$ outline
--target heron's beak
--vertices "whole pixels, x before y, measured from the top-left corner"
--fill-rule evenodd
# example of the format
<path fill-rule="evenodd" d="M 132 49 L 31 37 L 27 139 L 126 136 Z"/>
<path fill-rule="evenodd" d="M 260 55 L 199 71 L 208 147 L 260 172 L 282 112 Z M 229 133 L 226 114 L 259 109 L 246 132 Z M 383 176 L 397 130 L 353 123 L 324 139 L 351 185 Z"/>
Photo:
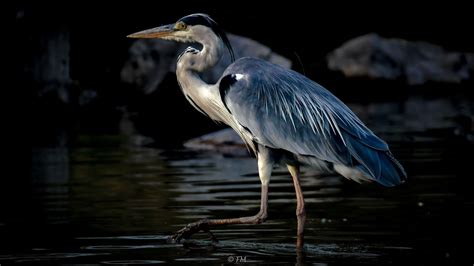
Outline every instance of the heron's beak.
<path fill-rule="evenodd" d="M 166 25 L 150 29 L 145 30 L 131 34 L 126 37 L 130 38 L 161 38 L 169 36 L 175 31 L 174 28 L 174 24 L 168 24 L 170 25 Z"/>

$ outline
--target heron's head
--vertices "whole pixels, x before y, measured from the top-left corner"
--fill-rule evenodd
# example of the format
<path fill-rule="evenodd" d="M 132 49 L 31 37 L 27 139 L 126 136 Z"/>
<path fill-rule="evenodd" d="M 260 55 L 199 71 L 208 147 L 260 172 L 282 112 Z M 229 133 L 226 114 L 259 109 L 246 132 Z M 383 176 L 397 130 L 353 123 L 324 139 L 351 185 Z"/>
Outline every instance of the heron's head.
<path fill-rule="evenodd" d="M 180 42 L 195 42 L 202 43 L 211 38 L 216 38 L 222 41 L 228 49 L 233 60 L 234 57 L 233 50 L 225 33 L 212 18 L 205 14 L 199 13 L 186 16 L 180 19 L 175 23 L 170 24 L 150 29 L 145 30 L 128 35 L 129 38 L 155 38 Z"/>

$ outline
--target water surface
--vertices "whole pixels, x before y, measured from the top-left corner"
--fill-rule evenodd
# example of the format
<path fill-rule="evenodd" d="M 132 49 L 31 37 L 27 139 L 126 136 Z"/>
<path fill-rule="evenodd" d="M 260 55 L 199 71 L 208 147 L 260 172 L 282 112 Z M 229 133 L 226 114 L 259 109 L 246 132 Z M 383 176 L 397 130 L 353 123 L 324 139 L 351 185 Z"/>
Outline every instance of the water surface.
<path fill-rule="evenodd" d="M 32 174 L 30 180 L 19 186 L 12 187 L 4 217 L 0 217 L 0 264 L 21 263 L 40 265 L 78 263 L 129 264 L 187 263 L 192 264 L 273 264 L 356 265 L 456 263 L 470 258 L 462 256 L 466 247 L 462 241 L 471 233 L 473 203 L 471 174 L 464 174 L 471 160 L 463 151 L 470 151 L 470 146 L 458 139 L 449 140 L 418 136 L 391 142 L 392 150 L 405 166 L 409 174 L 409 183 L 395 188 L 385 188 L 375 184 L 360 185 L 336 175 L 321 176 L 310 169 L 303 169 L 302 185 L 307 206 L 306 245 L 304 252 L 297 252 L 294 247 L 296 230 L 295 195 L 290 177 L 284 169 L 276 169 L 270 184 L 268 221 L 260 225 L 238 225 L 215 228 L 213 232 L 220 241 L 216 244 L 209 243 L 205 234 L 195 235 L 194 240 L 181 244 L 169 244 L 166 236 L 188 223 L 203 218 L 222 218 L 252 215 L 259 211 L 260 183 L 254 158 L 226 158 L 220 155 L 182 150 L 163 150 L 152 148 L 138 148 L 124 145 L 119 136 L 103 136 L 90 143 L 87 136 L 72 147 L 36 148 L 32 149 Z"/>

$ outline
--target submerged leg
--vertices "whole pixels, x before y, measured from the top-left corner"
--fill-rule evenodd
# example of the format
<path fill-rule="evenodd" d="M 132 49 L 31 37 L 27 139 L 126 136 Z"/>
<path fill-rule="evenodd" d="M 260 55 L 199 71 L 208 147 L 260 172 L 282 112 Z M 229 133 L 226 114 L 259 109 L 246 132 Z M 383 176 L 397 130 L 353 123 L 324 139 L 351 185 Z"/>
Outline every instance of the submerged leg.
<path fill-rule="evenodd" d="M 299 181 L 299 176 L 300 172 L 299 170 L 299 166 L 287 165 L 289 171 L 292 177 L 295 189 L 297 201 L 296 215 L 297 217 L 297 242 L 296 244 L 297 248 L 302 248 L 304 244 L 304 226 L 306 218 L 306 215 L 304 203 L 304 199 L 303 195 Z"/>
<path fill-rule="evenodd" d="M 190 237 L 195 233 L 202 231 L 209 232 L 213 240 L 216 240 L 209 231 L 210 226 L 233 224 L 259 224 L 265 221 L 267 217 L 268 193 L 268 187 L 274 163 L 273 159 L 268 150 L 265 149 L 263 152 L 258 153 L 258 164 L 259 176 L 262 184 L 261 187 L 261 198 L 260 211 L 256 215 L 252 216 L 235 218 L 221 219 L 204 219 L 187 225 L 178 231 L 171 237 L 171 241 L 178 242 L 182 239 L 186 239 Z"/>

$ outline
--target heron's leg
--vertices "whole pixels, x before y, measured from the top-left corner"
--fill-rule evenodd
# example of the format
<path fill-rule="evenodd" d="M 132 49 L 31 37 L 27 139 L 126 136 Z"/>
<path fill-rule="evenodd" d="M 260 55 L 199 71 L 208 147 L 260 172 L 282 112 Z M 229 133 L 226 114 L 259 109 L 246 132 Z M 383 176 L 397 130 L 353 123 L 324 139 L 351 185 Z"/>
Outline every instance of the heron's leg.
<path fill-rule="evenodd" d="M 273 167 L 273 159 L 268 150 L 266 149 L 258 154 L 258 165 L 259 175 L 261 182 L 261 199 L 260 210 L 257 214 L 253 216 L 236 218 L 224 219 L 215 219 L 209 220 L 206 222 L 210 225 L 238 224 L 259 224 L 265 221 L 267 217 L 268 195 L 268 188 Z"/>
<path fill-rule="evenodd" d="M 179 242 L 181 239 L 185 239 L 202 230 L 209 232 L 209 227 L 211 226 L 233 224 L 259 224 L 265 221 L 267 217 L 268 195 L 268 188 L 273 167 L 274 162 L 269 150 L 265 149 L 259 149 L 263 152 L 259 152 L 257 157 L 258 161 L 259 176 L 261 181 L 261 198 L 260 211 L 256 215 L 252 216 L 235 218 L 221 219 L 205 219 L 189 224 L 175 233 L 170 239 L 174 242 Z M 215 240 L 215 239 L 211 233 L 211 237 Z"/>
<path fill-rule="evenodd" d="M 299 174 L 300 176 L 299 166 L 287 165 L 289 171 L 292 177 L 295 189 L 297 202 L 296 214 L 297 218 L 297 245 L 296 243 L 297 248 L 303 247 L 304 241 L 304 226 L 306 218 L 306 214 L 305 210 L 303 193 L 299 181 Z"/>

